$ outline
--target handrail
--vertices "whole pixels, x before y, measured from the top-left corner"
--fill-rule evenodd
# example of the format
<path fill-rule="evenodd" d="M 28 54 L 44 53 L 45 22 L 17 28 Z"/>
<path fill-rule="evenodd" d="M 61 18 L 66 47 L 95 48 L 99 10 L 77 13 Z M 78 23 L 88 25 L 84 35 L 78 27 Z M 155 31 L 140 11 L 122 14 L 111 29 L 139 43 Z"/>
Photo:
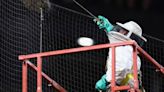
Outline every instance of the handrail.
<path fill-rule="evenodd" d="M 159 71 L 164 74 L 164 67 L 161 65 L 153 58 L 145 51 L 140 47 L 138 45 L 137 49 L 140 54 L 141 55 L 143 55 L 141 56 L 145 58 L 153 64 L 154 64 L 154 65 L 158 70 Z"/>
<path fill-rule="evenodd" d="M 32 58 L 43 57 L 56 55 L 65 54 L 78 52 L 87 51 L 99 49 L 108 48 L 115 46 L 118 47 L 116 46 L 129 45 L 134 45 L 135 43 L 135 41 L 125 41 L 125 42 L 109 44 L 109 43 L 107 44 L 103 44 L 90 46 L 82 47 L 75 48 L 60 50 L 52 51 L 39 53 L 24 55 L 19 55 L 18 59 L 20 60 L 31 59 Z"/>
<path fill-rule="evenodd" d="M 101 49 L 108 48 L 112 48 L 112 54 L 116 54 L 115 53 L 115 47 L 126 45 L 130 45 L 134 47 L 133 56 L 134 60 L 134 64 L 136 67 L 133 67 L 133 72 L 135 73 L 137 72 L 137 68 L 136 58 L 137 52 L 138 52 L 155 66 L 158 70 L 164 74 L 164 67 L 161 65 L 154 59 L 145 51 L 134 41 L 125 41 L 123 42 L 108 44 L 102 44 L 90 46 L 74 48 L 67 49 L 61 50 L 51 51 L 47 52 L 37 53 L 25 55 L 19 55 L 18 59 L 23 61 L 23 68 L 22 66 L 23 73 L 22 75 L 24 83 L 21 85 L 26 89 L 21 91 L 26 92 L 27 92 L 27 64 L 37 71 L 37 84 L 38 88 L 37 92 L 41 92 L 43 91 L 39 89 L 42 87 L 42 78 L 41 76 L 45 77 L 48 81 L 55 83 L 53 86 L 57 88 L 59 90 L 63 90 L 60 92 L 65 92 L 66 90 L 59 85 L 58 86 L 58 87 L 55 86 L 56 82 L 51 79 L 46 75 L 42 72 L 42 58 L 48 56 L 52 56 L 64 54 L 74 53 L 88 51 Z M 116 72 L 112 72 L 112 77 L 113 79 L 112 84 L 111 82 L 113 92 L 120 89 L 125 89 L 129 88 L 129 86 L 125 86 L 119 87 L 115 85 L 115 78 L 114 78 L 115 73 Z M 37 67 L 30 63 L 31 62 L 26 62 L 28 60 L 32 58 L 37 58 Z M 138 75 L 134 74 L 134 78 L 136 82 L 133 84 L 135 84 L 133 88 L 137 90 L 138 86 L 137 76 Z M 115 71 L 115 59 L 113 59 L 112 62 L 112 71 L 114 70 Z M 114 57 L 113 55 L 111 56 Z M 25 61 L 26 63 L 24 63 Z M 24 76 L 25 74 L 25 78 Z"/>
<path fill-rule="evenodd" d="M 55 81 L 48 76 L 48 75 L 43 72 L 42 71 L 42 76 L 49 81 L 50 84 L 59 91 L 62 92 L 68 92 L 66 90 Z M 29 61 L 27 59 L 26 63 L 33 69 L 37 71 L 37 67 Z"/>

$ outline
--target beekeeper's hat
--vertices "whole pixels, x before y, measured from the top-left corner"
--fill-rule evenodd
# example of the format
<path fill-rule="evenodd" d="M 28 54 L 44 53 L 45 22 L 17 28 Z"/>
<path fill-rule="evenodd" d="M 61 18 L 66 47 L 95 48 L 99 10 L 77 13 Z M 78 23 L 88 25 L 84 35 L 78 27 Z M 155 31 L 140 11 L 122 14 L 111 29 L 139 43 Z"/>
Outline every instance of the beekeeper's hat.
<path fill-rule="evenodd" d="M 133 33 L 138 36 L 146 42 L 148 40 L 146 38 L 142 36 L 142 30 L 140 26 L 135 22 L 134 21 L 130 21 L 123 24 L 118 22 L 116 22 L 116 24 L 125 29 L 129 31 L 128 35 L 126 35 L 130 37 L 132 33 Z"/>

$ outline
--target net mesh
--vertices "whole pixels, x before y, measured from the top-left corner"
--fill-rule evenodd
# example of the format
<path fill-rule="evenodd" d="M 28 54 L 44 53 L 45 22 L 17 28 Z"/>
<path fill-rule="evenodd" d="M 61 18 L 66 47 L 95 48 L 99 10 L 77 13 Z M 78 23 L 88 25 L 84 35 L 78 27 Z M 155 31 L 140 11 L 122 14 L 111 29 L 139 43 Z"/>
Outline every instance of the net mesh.
<path fill-rule="evenodd" d="M 1 31 L 0 38 L 1 36 L 0 43 L 0 77 L 0 92 L 21 92 L 22 88 L 22 76 L 21 78 L 22 70 L 22 63 L 18 59 L 18 55 L 25 54 L 35 53 L 40 52 L 40 42 L 41 22 L 42 24 L 42 38 L 43 42 L 42 43 L 42 51 L 49 51 L 63 49 L 71 48 L 80 47 L 77 43 L 77 39 L 82 36 L 90 37 L 95 40 L 95 44 L 109 43 L 106 35 L 104 31 L 99 31 L 97 27 L 89 16 L 80 13 L 51 3 L 51 8 L 43 11 L 43 21 L 41 21 L 41 17 L 40 11 L 32 10 L 26 6 L 22 0 L 1 0 L 0 3 L 0 27 Z M 77 53 L 55 56 L 47 57 L 43 58 L 43 70 L 49 77 L 53 79 L 70 92 L 96 92 L 95 87 L 94 87 L 97 80 L 104 74 L 106 58 L 107 58 L 108 49 L 103 49 L 101 50 L 97 50 L 85 52 Z M 163 92 L 164 80 L 160 73 L 155 72 L 155 68 L 150 63 L 143 59 L 142 65 L 143 77 L 143 82 L 145 89 L 149 92 Z M 145 44 L 144 49 L 154 58 L 161 64 L 164 65 L 162 61 L 164 58 L 164 42 L 160 40 L 147 35 L 145 35 L 148 40 L 148 44 Z M 36 71 L 29 67 L 28 70 L 28 92 L 36 92 Z M 43 92 L 52 92 L 56 91 L 51 87 L 49 86 L 47 80 L 43 79 Z M 36 65 L 35 59 L 29 60 Z"/>

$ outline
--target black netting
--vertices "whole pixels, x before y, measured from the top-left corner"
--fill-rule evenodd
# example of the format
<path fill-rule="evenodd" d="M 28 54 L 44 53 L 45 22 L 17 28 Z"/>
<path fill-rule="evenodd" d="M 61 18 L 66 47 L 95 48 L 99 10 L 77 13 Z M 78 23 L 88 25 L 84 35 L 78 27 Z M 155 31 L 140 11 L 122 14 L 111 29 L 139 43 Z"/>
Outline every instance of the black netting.
<path fill-rule="evenodd" d="M 156 72 L 156 69 L 153 64 L 152 64 L 143 58 L 142 66 L 141 69 L 143 73 L 143 83 L 147 92 L 163 92 L 164 88 L 163 89 L 164 84 L 164 80 L 163 76 L 164 77 L 160 72 Z M 161 40 L 147 35 L 145 35 L 148 39 L 148 40 L 147 44 L 145 44 L 144 48 L 147 52 L 148 53 L 160 64 L 163 66 L 164 66 L 164 61 L 163 63 L 164 55 L 164 41 Z"/>
<path fill-rule="evenodd" d="M 1 0 L 0 7 L 0 29 L 1 33 L 0 46 L 0 92 L 21 92 L 22 88 L 22 69 L 22 63 L 18 59 L 18 55 L 25 54 L 35 53 L 40 52 L 40 48 L 41 16 L 40 11 L 32 10 L 23 4 L 22 0 Z M 108 49 L 104 49 L 98 50 L 63 55 L 47 57 L 43 58 L 43 70 L 49 77 L 53 79 L 70 92 L 96 92 L 94 87 L 97 80 L 104 74 L 106 58 L 107 58 Z M 43 51 L 48 51 L 79 47 L 80 47 L 77 43 L 77 39 L 82 36 L 90 37 L 90 38 L 94 39 L 96 45 L 109 42 L 106 35 L 104 31 L 99 31 L 97 27 L 91 18 L 86 15 L 77 12 L 51 3 L 51 8 L 43 10 L 42 33 L 43 31 L 42 39 L 43 41 L 42 46 Z M 162 76 L 158 73 L 154 71 L 153 65 L 147 62 L 142 62 L 143 79 L 143 83 L 147 92 L 163 92 L 164 81 Z M 146 35 L 148 42 L 144 47 L 147 52 L 161 64 L 164 65 L 162 61 L 164 58 L 163 56 L 164 52 L 163 46 L 164 42 L 154 38 Z M 36 92 L 36 72 L 32 69 L 28 67 L 28 92 Z M 43 79 L 43 92 L 56 92 L 52 87 L 48 86 L 47 80 Z M 34 58 L 34 60 L 30 60 L 31 62 L 36 63 Z"/>

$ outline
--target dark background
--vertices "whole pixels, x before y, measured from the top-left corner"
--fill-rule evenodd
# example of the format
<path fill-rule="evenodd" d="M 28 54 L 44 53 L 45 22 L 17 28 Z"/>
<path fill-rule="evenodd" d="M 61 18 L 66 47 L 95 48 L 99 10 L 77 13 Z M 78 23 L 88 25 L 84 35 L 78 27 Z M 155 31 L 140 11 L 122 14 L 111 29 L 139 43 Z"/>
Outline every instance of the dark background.
<path fill-rule="evenodd" d="M 21 2 L 23 0 L 0 0 L 0 54 L 0 92 L 21 92 L 22 88 L 22 61 L 18 60 L 18 56 L 26 54 L 36 53 L 40 52 L 40 13 L 39 13 L 28 8 Z M 85 15 L 84 15 L 71 11 L 75 10 L 83 13 L 89 15 L 87 13 L 74 3 L 70 0 L 51 0 L 52 3 L 57 3 L 52 6 L 50 11 L 44 11 L 43 32 L 43 51 L 48 51 L 71 48 L 78 47 L 80 46 L 76 43 L 78 37 L 83 36 L 91 37 L 95 40 L 95 44 L 106 43 L 108 42 L 105 32 L 99 30 L 96 24 L 93 23 L 92 19 Z M 104 74 L 104 70 L 108 49 L 104 50 L 96 50 L 88 52 L 81 53 L 77 53 L 65 55 L 61 55 L 53 57 L 43 58 L 43 71 L 65 88 L 70 92 L 96 92 L 94 87 L 96 82 Z M 106 0 L 106 3 L 102 0 L 98 2 L 89 0 L 78 0 L 79 4 L 80 3 L 95 15 L 102 15 L 108 18 L 111 23 L 114 23 L 118 21 L 122 23 L 126 21 L 133 20 L 141 24 L 145 34 L 162 39 L 163 17 L 163 10 L 162 1 L 156 0 L 152 1 L 148 8 L 143 8 L 141 0 L 137 0 L 137 3 L 132 7 L 128 7 L 128 0 Z M 164 79 L 160 73 L 156 72 L 152 64 L 148 62 L 143 62 L 142 66 L 143 76 L 143 83 L 147 92 L 163 92 Z M 148 41 L 145 45 L 144 49 L 155 59 L 161 64 L 163 65 L 164 55 L 164 43 L 160 41 L 151 37 L 146 36 Z M 28 68 L 28 92 L 36 92 L 36 72 L 30 68 Z M 47 81 L 43 78 L 43 91 L 48 92 L 54 92 L 53 88 L 46 85 L 48 85 Z M 36 65 L 35 59 L 29 60 Z M 124 3 L 117 4 L 119 3 L 115 1 L 121 1 Z M 62 7 L 66 7 L 72 10 L 69 10 Z"/>
<path fill-rule="evenodd" d="M 106 16 L 104 17 L 108 18 L 111 23 L 120 22 L 124 23 L 125 22 L 132 20 L 135 21 L 140 24 L 143 30 L 143 34 L 144 33 L 154 37 L 164 40 L 163 31 L 163 26 L 164 16 L 163 18 L 164 13 L 163 8 L 164 10 L 164 1 L 162 0 L 75 0 L 79 3 L 93 14 L 96 16 L 101 15 Z M 50 0 L 50 2 L 58 4 L 64 7 L 65 7 L 90 15 L 72 1 L 73 0 Z"/>

